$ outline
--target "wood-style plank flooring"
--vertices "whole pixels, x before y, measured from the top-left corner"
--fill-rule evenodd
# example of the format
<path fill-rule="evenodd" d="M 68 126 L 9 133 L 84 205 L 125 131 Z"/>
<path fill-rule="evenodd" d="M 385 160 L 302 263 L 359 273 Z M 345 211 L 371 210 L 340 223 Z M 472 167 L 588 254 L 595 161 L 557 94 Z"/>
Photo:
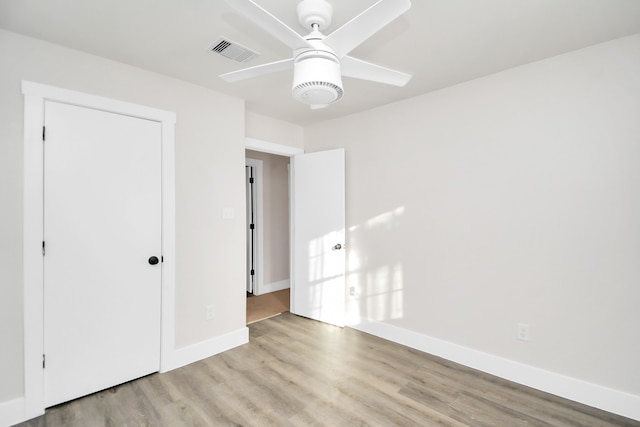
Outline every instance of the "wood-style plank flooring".
<path fill-rule="evenodd" d="M 250 343 L 165 374 L 156 374 L 49 409 L 45 415 L 20 425 L 28 426 L 378 426 L 640 426 L 637 422 L 543 393 L 347 328 L 342 329 L 286 313 L 250 325 Z"/>

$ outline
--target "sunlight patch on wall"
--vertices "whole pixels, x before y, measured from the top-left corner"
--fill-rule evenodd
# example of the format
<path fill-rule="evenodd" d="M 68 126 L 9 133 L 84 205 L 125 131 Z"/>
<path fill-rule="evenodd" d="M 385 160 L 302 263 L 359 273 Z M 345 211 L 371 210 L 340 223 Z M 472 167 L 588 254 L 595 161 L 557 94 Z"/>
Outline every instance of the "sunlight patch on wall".
<path fill-rule="evenodd" d="M 401 319 L 404 315 L 404 277 L 402 264 L 398 249 L 394 246 L 406 207 L 402 206 L 395 209 L 375 216 L 360 224 L 350 227 L 348 236 L 349 244 L 347 271 L 347 314 L 346 319 L 348 324 L 359 324 L 362 320 L 379 321 L 394 319 Z"/>
<path fill-rule="evenodd" d="M 402 266 L 398 264 L 390 266 L 382 266 L 375 271 L 368 273 L 366 283 L 367 289 L 366 304 L 367 316 L 369 320 L 380 321 L 390 319 L 398 319 L 403 317 L 403 289 Z"/>
<path fill-rule="evenodd" d="M 365 228 L 371 229 L 375 229 L 377 227 L 387 228 L 397 223 L 396 219 L 404 214 L 405 209 L 404 206 L 401 206 L 392 211 L 385 213 L 379 215 L 368 220 L 365 225 Z"/>

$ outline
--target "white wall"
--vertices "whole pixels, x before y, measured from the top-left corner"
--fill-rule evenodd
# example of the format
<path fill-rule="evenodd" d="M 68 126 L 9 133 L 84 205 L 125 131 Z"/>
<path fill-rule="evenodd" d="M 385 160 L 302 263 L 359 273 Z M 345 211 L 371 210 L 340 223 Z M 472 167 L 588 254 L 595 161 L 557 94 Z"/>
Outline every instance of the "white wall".
<path fill-rule="evenodd" d="M 347 158 L 348 285 L 356 288 L 360 297 L 349 299 L 349 314 L 354 323 L 366 319 L 426 337 L 436 338 L 480 352 L 630 394 L 640 400 L 640 342 L 637 330 L 640 316 L 640 34 L 507 71 L 385 107 L 305 128 L 306 152 L 345 146 Z M 530 324 L 530 342 L 516 341 L 516 323 Z"/>
<path fill-rule="evenodd" d="M 300 126 L 284 121 L 247 111 L 245 118 L 245 131 L 247 137 L 282 145 L 298 148 L 303 148 L 304 140 L 304 128 Z"/>
<path fill-rule="evenodd" d="M 21 80 L 28 80 L 177 112 L 176 140 L 176 349 L 209 341 L 245 327 L 244 228 L 244 105 L 242 100 L 219 94 L 203 88 L 129 66 L 4 31 L 0 31 L 0 167 L 0 348 L 0 404 L 23 395 L 22 336 L 22 152 L 23 100 L 21 92 Z M 205 304 L 216 304 L 216 316 L 213 321 L 205 322 Z M 235 220 L 222 220 L 223 207 L 234 207 Z"/>

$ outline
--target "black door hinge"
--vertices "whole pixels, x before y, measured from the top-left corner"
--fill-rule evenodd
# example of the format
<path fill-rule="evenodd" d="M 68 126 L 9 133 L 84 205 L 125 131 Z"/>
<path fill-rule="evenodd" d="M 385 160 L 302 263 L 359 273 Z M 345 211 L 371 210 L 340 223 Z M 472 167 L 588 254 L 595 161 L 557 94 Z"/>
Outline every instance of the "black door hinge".
<path fill-rule="evenodd" d="M 45 141 L 46 134 L 46 130 L 45 126 L 43 126 L 42 131 L 42 140 Z"/>
<path fill-rule="evenodd" d="M 250 224 L 250 229 L 253 230 L 255 229 L 255 224 Z"/>
<path fill-rule="evenodd" d="M 251 269 L 250 274 L 252 276 L 256 275 L 255 274 L 255 270 L 253 269 Z"/>
<path fill-rule="evenodd" d="M 252 184 L 254 183 L 254 178 L 252 177 L 249 178 L 249 183 Z"/>
<path fill-rule="evenodd" d="M 45 354 L 43 354 L 43 358 L 42 365 L 43 369 L 45 369 L 46 362 L 45 358 Z"/>
<path fill-rule="evenodd" d="M 42 255 L 44 256 L 46 252 L 45 247 L 45 241 L 43 241 L 42 244 Z"/>

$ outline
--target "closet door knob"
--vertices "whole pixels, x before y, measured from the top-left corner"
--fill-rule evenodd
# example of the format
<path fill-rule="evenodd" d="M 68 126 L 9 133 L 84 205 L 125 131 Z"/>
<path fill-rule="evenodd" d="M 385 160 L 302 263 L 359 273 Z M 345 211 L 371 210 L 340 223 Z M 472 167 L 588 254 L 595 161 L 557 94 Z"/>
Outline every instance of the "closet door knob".
<path fill-rule="evenodd" d="M 155 265 L 158 264 L 159 260 L 158 257 L 154 256 L 152 256 L 148 259 L 148 263 L 151 265 Z"/>

